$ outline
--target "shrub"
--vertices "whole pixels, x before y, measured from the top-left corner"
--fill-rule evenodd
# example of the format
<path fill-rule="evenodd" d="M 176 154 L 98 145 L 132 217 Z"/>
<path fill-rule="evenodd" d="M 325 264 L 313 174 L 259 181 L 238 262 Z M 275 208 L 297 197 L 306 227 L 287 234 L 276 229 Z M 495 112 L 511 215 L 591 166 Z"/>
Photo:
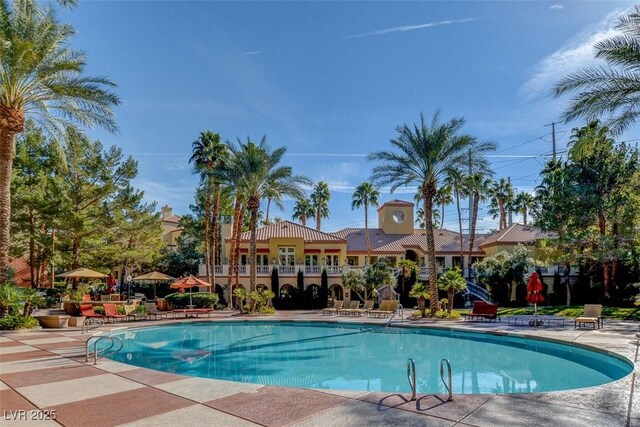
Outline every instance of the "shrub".
<path fill-rule="evenodd" d="M 189 305 L 191 300 L 195 308 L 214 308 L 219 301 L 219 297 L 216 293 L 200 292 L 198 293 L 175 293 L 167 295 L 165 298 L 174 308 L 185 308 Z"/>
<path fill-rule="evenodd" d="M 266 307 L 261 307 L 258 311 L 259 314 L 276 314 L 276 310 L 274 307 L 270 306 Z"/>
<path fill-rule="evenodd" d="M 100 306 L 94 306 L 93 309 L 95 314 L 105 315 L 105 312 L 104 307 Z"/>
<path fill-rule="evenodd" d="M 38 320 L 32 317 L 27 317 L 17 314 L 0 318 L 0 330 L 30 329 L 39 326 Z"/>
<path fill-rule="evenodd" d="M 461 318 L 460 313 L 453 311 L 450 314 L 448 311 L 444 310 L 440 310 L 435 313 L 434 317 L 438 319 L 443 319 L 456 320 Z"/>

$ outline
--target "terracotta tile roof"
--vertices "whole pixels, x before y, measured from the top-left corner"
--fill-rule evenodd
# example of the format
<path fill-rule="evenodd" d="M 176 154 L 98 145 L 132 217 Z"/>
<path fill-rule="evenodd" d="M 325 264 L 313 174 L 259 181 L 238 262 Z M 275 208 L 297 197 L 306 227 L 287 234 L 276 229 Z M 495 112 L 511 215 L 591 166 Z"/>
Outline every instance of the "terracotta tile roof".
<path fill-rule="evenodd" d="M 425 253 L 427 252 L 427 243 L 425 231 L 421 229 L 416 229 L 413 234 L 406 234 L 402 235 L 394 234 L 386 234 L 382 229 L 375 228 L 369 229 L 372 249 L 372 253 L 405 253 L 407 249 L 416 248 Z M 347 252 L 367 252 L 365 228 L 347 228 L 331 234 L 333 234 L 347 240 Z M 459 233 L 444 229 L 442 230 L 434 230 L 434 235 L 436 252 L 441 253 L 459 253 Z M 484 254 L 479 247 L 479 243 L 483 241 L 486 235 L 477 235 L 474 244 L 474 254 L 480 255 Z M 463 247 L 466 251 L 468 247 L 468 235 L 463 235 Z"/>
<path fill-rule="evenodd" d="M 181 216 L 179 215 L 175 215 L 175 214 L 161 220 L 164 222 L 179 223 L 181 219 Z"/>
<path fill-rule="evenodd" d="M 332 234 L 325 233 L 287 220 L 256 229 L 256 238 L 258 242 L 267 242 L 271 238 L 302 238 L 307 242 L 347 243 L 344 239 Z M 248 242 L 250 235 L 248 231 L 241 234 L 240 238 L 242 242 Z"/>
<path fill-rule="evenodd" d="M 522 244 L 533 243 L 538 240 L 544 238 L 552 237 L 553 233 L 544 232 L 539 228 L 530 226 L 526 226 L 516 223 L 502 230 L 497 231 L 487 236 L 479 245 L 481 247 L 499 243 L 516 244 L 520 243 Z"/>
<path fill-rule="evenodd" d="M 414 205 L 413 203 L 406 201 L 397 199 L 393 199 L 382 204 L 378 209 L 378 211 L 387 206 L 409 206 L 413 207 Z"/>

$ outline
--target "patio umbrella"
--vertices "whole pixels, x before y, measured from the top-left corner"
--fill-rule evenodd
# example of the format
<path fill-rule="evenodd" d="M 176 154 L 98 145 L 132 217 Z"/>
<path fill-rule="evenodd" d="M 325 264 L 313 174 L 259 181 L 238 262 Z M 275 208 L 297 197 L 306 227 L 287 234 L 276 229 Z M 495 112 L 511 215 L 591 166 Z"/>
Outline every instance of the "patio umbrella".
<path fill-rule="evenodd" d="M 170 288 L 175 289 L 180 289 L 184 291 L 186 289 L 190 289 L 190 305 L 193 306 L 192 301 L 192 291 L 191 291 L 193 287 L 207 287 L 211 289 L 212 285 L 202 280 L 190 275 L 190 276 L 180 279 L 172 284 L 171 283 Z"/>
<path fill-rule="evenodd" d="M 529 279 L 527 287 L 528 295 L 526 299 L 529 303 L 534 303 L 534 315 L 538 316 L 537 315 L 537 304 L 543 302 L 544 298 L 541 292 L 544 289 L 537 273 L 534 271 L 531 275 Z"/>
<path fill-rule="evenodd" d="M 106 274 L 100 273 L 90 269 L 86 268 L 78 268 L 73 270 L 63 273 L 57 275 L 56 277 L 69 278 L 106 278 L 107 276 Z"/>
<path fill-rule="evenodd" d="M 158 281 L 164 281 L 173 280 L 174 278 L 163 273 L 155 271 L 142 275 L 136 277 L 131 280 L 138 281 L 153 281 L 154 289 L 154 300 L 156 297 L 156 285 Z"/>

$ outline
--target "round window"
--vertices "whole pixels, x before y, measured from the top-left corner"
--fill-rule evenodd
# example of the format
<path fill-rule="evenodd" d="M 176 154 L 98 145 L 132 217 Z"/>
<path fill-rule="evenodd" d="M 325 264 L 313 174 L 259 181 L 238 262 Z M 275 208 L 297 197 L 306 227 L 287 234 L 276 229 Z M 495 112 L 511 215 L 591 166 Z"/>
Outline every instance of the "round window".
<path fill-rule="evenodd" d="M 404 222 L 406 218 L 406 216 L 404 212 L 400 210 L 395 210 L 392 214 L 392 218 L 396 223 L 400 223 L 399 224 Z"/>

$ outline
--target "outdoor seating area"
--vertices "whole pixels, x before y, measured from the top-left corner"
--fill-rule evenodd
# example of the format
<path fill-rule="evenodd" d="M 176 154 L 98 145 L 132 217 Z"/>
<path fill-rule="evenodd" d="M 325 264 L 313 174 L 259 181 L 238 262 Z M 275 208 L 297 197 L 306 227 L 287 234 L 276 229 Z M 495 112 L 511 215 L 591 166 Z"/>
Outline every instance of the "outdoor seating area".
<path fill-rule="evenodd" d="M 587 325 L 591 325 L 592 329 L 599 329 L 604 326 L 604 318 L 602 315 L 602 305 L 598 304 L 586 304 L 584 307 L 584 311 L 583 315 L 575 319 L 574 327 L 577 328 L 583 327 Z"/>
<path fill-rule="evenodd" d="M 373 309 L 375 302 L 372 300 L 366 300 L 361 308 L 360 306 L 361 302 L 357 300 L 351 301 L 348 308 L 342 308 L 344 305 L 344 301 L 340 300 L 335 300 L 334 307 L 322 309 L 322 315 L 331 315 L 357 317 L 367 316 L 368 317 L 389 317 L 399 308 L 399 301 L 393 300 L 382 300 L 378 309 Z"/>
<path fill-rule="evenodd" d="M 465 321 L 473 320 L 478 321 L 486 319 L 490 321 L 495 321 L 493 320 L 502 321 L 498 313 L 498 308 L 497 304 L 492 304 L 481 301 L 475 301 L 473 307 L 472 311 L 463 315 Z"/>

